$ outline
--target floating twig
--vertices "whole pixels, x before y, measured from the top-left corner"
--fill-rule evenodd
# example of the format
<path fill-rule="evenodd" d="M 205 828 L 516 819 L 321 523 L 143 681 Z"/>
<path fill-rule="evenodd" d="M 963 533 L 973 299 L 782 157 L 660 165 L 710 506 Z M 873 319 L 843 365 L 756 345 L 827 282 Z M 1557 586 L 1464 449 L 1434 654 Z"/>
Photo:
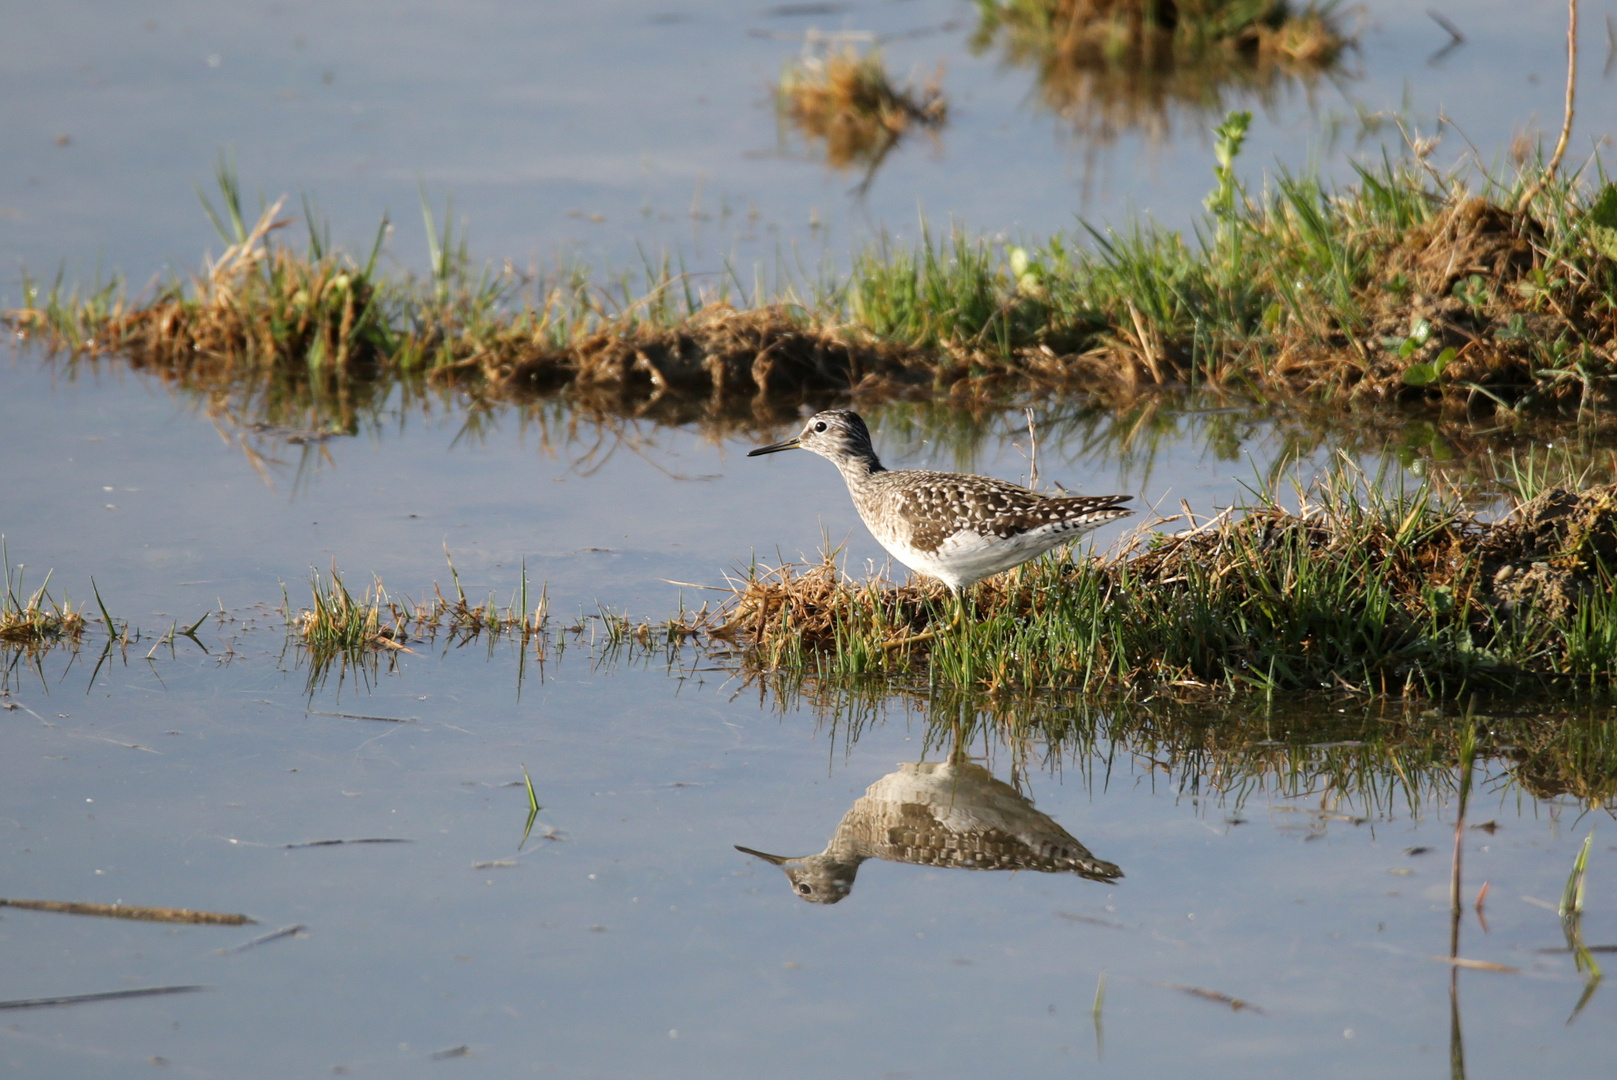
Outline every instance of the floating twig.
<path fill-rule="evenodd" d="M 307 710 L 310 715 L 318 715 L 357 720 L 378 721 L 403 724 L 418 723 L 419 719 L 415 717 L 399 718 L 365 714 L 355 714 L 339 712 L 331 712 L 316 710 Z"/>
<path fill-rule="evenodd" d="M 179 908 L 146 907 L 117 904 L 10 899 L 0 898 L 0 906 L 59 913 L 173 923 L 228 925 L 254 925 L 257 921 L 245 915 L 210 912 Z"/>
<path fill-rule="evenodd" d="M 32 999 L 23 999 L 0 1001 L 0 1010 L 52 1007 L 121 999 L 197 992 L 210 988 L 200 984 L 189 984 L 131 989 Z"/>
<path fill-rule="evenodd" d="M 1062 911 L 1058 911 L 1054 913 L 1057 917 L 1070 921 L 1079 922 L 1116 929 L 1125 930 L 1129 928 L 1124 924 L 1092 916 Z"/>
<path fill-rule="evenodd" d="M 1458 968 L 1499 972 L 1504 973 L 1519 974 L 1521 969 L 1514 966 L 1485 961 L 1463 958 L 1431 954 L 1426 957 L 1431 960 Z"/>
<path fill-rule="evenodd" d="M 220 955 L 236 954 L 283 938 L 297 936 L 308 930 L 305 924 L 295 924 L 237 945 L 215 950 Z"/>
<path fill-rule="evenodd" d="M 1226 1005 L 1234 1011 L 1249 1011 L 1259 1015 L 1268 1015 L 1264 1009 L 1249 1002 L 1218 991 L 1184 984 L 1158 983 L 1157 985 L 1196 997 Z"/>

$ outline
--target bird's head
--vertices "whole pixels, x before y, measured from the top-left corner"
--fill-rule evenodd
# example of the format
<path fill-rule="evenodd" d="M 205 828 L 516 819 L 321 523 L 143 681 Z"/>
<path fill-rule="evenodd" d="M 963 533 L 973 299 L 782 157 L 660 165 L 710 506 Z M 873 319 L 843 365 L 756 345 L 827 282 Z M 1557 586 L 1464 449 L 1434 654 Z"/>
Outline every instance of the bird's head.
<path fill-rule="evenodd" d="M 871 459 L 875 457 L 868 428 L 860 416 L 853 411 L 837 409 L 822 411 L 809 418 L 799 434 L 782 442 L 758 448 L 749 452 L 748 456 L 753 457 L 793 449 L 805 449 L 835 462 L 862 457 Z"/>
<path fill-rule="evenodd" d="M 826 853 L 796 858 L 779 856 L 736 845 L 738 851 L 761 858 L 781 868 L 785 873 L 795 893 L 806 902 L 833 905 L 850 894 L 860 861 L 842 861 Z"/>

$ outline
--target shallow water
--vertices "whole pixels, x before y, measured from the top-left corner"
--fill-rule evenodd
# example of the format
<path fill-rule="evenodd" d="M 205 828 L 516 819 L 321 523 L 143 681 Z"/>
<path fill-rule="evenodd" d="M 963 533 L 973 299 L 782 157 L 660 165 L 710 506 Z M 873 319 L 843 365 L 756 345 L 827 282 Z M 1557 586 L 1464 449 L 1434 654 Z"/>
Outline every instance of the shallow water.
<path fill-rule="evenodd" d="M 148 627 L 214 607 L 280 600 L 283 582 L 296 603 L 307 600 L 307 575 L 334 562 L 362 585 L 372 573 L 414 597 L 437 580 L 448 586 L 447 546 L 468 593 L 510 600 L 525 561 L 531 582 L 547 582 L 558 613 L 603 603 L 658 618 L 708 597 L 667 581 L 721 586 L 724 572 L 758 559 L 817 560 L 826 543 L 842 548 L 851 571 L 888 561 L 859 521 L 837 471 L 807 453 L 747 461 L 745 452 L 766 439 L 742 434 L 720 442 L 695 430 L 610 418 L 596 422 L 555 410 L 497 409 L 469 433 L 464 410 L 396 407 L 357 437 L 298 444 L 238 421 L 214 423 L 156 384 L 111 365 L 71 380 L 31 353 L 12 357 L 0 406 L 11 466 L 0 479 L 11 559 L 42 572 L 52 566 L 74 600 L 88 599 L 91 574 L 115 617 Z M 1040 476 L 1082 492 L 1131 494 L 1171 515 L 1183 498 L 1201 515 L 1241 498 L 1291 446 L 1269 426 L 1243 422 L 1216 451 L 1206 445 L 1211 417 L 1179 416 L 1152 438 L 1122 439 L 1135 425 L 1093 418 L 1086 425 L 1075 406 L 1044 413 Z M 891 466 L 964 468 L 1025 480 L 1029 467 L 1020 413 L 963 434 L 947 429 L 947 413 L 897 410 L 875 427 L 878 444 Z M 1325 440 L 1300 459 L 1301 476 L 1326 466 L 1333 445 Z M 1103 548 L 1125 531 L 1116 524 L 1094 535 Z"/>
<path fill-rule="evenodd" d="M 32 357 L 13 357 L 0 407 L 9 453 L 0 493 L 11 560 L 82 602 L 92 576 L 111 609 L 148 635 L 97 669 L 98 641 L 9 669 L 0 730 L 0 814 L 7 896 L 250 913 L 256 927 L 178 927 L 6 909 L 0 915 L 4 1000 L 193 982 L 210 988 L 192 995 L 8 1012 L 0 1026 L 0 1059 L 14 1075 L 145 1075 L 156 1058 L 194 1075 L 275 1076 L 314 1070 L 389 1077 L 452 1067 L 482 1075 L 1066 1075 L 1076 1069 L 1134 1075 L 1334 1075 L 1441 1071 L 1451 1048 L 1447 953 L 1452 777 L 1425 780 L 1419 806 L 1270 777 L 1244 796 L 1180 765 L 1152 765 L 1170 749 L 1103 743 L 1054 756 L 980 739 L 971 750 L 1124 878 L 1112 886 L 1067 874 L 974 872 L 870 861 L 840 905 L 802 904 L 779 871 L 732 845 L 795 856 L 819 852 L 857 796 L 899 764 L 944 756 L 926 703 L 880 702 L 852 730 L 833 690 L 815 706 L 739 684 L 709 657 L 616 657 L 580 641 L 542 665 L 502 645 L 433 646 L 314 684 L 273 608 L 306 603 L 305 573 L 335 560 L 355 586 L 372 572 L 412 596 L 447 578 L 445 542 L 473 598 L 546 580 L 559 624 L 602 604 L 658 619 L 709 595 L 665 580 L 708 583 L 755 553 L 814 556 L 824 534 L 846 545 L 851 569 L 882 556 L 854 518 L 836 472 L 810 454 L 746 461 L 753 440 L 620 423 L 610 439 L 577 418 L 498 413 L 471 439 L 455 410 L 393 418 L 362 436 L 303 446 L 260 440 L 262 476 L 235 440 L 149 381 L 108 370 L 70 383 Z M 1582 985 L 1563 942 L 1553 905 L 1589 824 L 1573 801 L 1532 798 L 1495 761 L 1469 816 L 1502 828 L 1466 834 L 1465 902 L 1489 881 L 1486 934 L 1467 907 L 1460 956 L 1523 969 L 1460 973 L 1460 1037 L 1476 1076 L 1538 1068 L 1569 1075 L 1612 1053 L 1612 997 L 1599 991 L 1569 1028 Z M 1210 513 L 1287 450 L 1278 428 L 1255 423 L 1215 441 L 1207 417 L 1181 416 L 1149 453 L 1046 413 L 1040 471 L 1088 491 L 1121 490 Z M 891 462 L 1026 473 L 1013 420 L 962 439 L 902 410 L 880 416 L 874 436 Z M 1610 846 L 1596 838 L 1584 935 L 1590 945 L 1614 940 Z M 154 637 L 214 606 L 227 613 L 172 650 Z M 543 808 L 525 847 L 525 765 Z M 219 952 L 295 924 L 304 932 L 228 955 Z M 286 848 L 315 840 L 407 839 L 408 843 Z M 1090 1014 L 1102 971 L 1107 985 L 1099 1031 Z M 1252 1005 L 1241 1010 L 1180 988 L 1193 986 Z M 1329 459 L 1329 439 L 1303 465 Z"/>
<path fill-rule="evenodd" d="M 473 1075 L 1070 1075 L 1403 1075 L 1443 1071 L 1452 1039 L 1447 954 L 1451 805 L 1364 807 L 1326 792 L 1193 798 L 1138 751 L 1103 745 L 1053 774 L 1034 764 L 1020 778 L 1040 809 L 1126 876 L 1113 886 L 1065 874 L 975 872 L 871 861 L 835 907 L 800 903 L 780 872 L 731 845 L 798 855 L 819 850 L 856 797 L 900 762 L 940 758 L 920 718 L 896 709 L 850 745 L 801 708 L 766 708 L 718 675 L 595 663 L 572 653 L 516 693 L 514 661 L 473 648 L 405 658 L 369 692 L 316 690 L 276 663 L 277 635 L 247 635 L 228 667 L 198 652 L 118 666 L 85 695 L 86 666 L 18 692 L 1 728 L 7 892 L 13 896 L 173 905 L 252 914 L 257 927 L 178 927 L 9 910 L 0 919 L 6 998 L 197 982 L 210 988 L 189 996 L 12 1012 L 0 1026 L 0 1060 L 13 1075 L 116 1076 L 148 1073 L 155 1057 L 190 1075 L 273 1076 L 341 1069 L 352 1075 L 416 1075 L 440 1067 L 430 1055 L 466 1046 Z M 1476 796 L 1470 821 L 1497 820 L 1498 832 L 1467 831 L 1461 956 L 1523 969 L 1459 974 L 1460 1036 L 1474 1075 L 1577 1075 L 1612 1052 L 1613 998 L 1601 993 L 1567 1026 L 1582 987 L 1566 954 L 1553 905 L 1589 820 L 1503 783 Z M 1591 945 L 1614 940 L 1611 846 L 1596 839 L 1584 936 Z M 543 808 L 524 849 L 525 764 Z M 1006 747 L 975 745 L 1003 781 L 1014 763 Z M 219 953 L 292 924 L 304 932 L 237 953 Z M 285 848 L 334 838 L 387 838 L 409 843 Z M 1482 881 L 1490 882 L 1486 933 L 1469 908 Z M 1099 1031 L 1090 1014 L 1101 972 L 1108 974 Z M 1197 987 L 1248 1003 L 1242 1010 L 1179 989 Z"/>
<path fill-rule="evenodd" d="M 121 271 L 137 290 L 166 266 L 190 273 L 218 241 L 192 191 L 209 188 L 219 152 L 230 150 L 248 196 L 313 195 L 349 249 L 367 250 L 384 210 L 397 228 L 388 256 L 421 272 L 428 262 L 417 185 L 441 212 L 450 194 L 477 259 L 548 269 L 561 257 L 623 271 L 670 250 L 715 287 L 727 260 L 750 289 L 754 269 L 814 272 L 884 232 L 913 240 L 919 210 L 939 226 L 954 219 L 975 232 L 1040 239 L 1086 219 L 1120 225 L 1136 210 L 1178 227 L 1190 221 L 1213 182 L 1209 131 L 1217 116 L 1170 114 L 1167 138 L 1129 130 L 1107 145 L 1080 136 L 1042 105 L 1035 71 L 968 48 L 977 8 L 965 0 L 788 5 L 699 1 L 583 5 L 265 2 L 226 4 L 157 0 L 134 4 L 79 0 L 31 7 L 0 40 L 0 127 L 13 134 L 0 165 L 0 303 L 20 298 L 19 268 L 48 279 L 64 263 L 71 281 Z M 1234 93 L 1228 107 L 1258 107 L 1240 169 L 1256 190 L 1262 173 L 1318 160 L 1328 175 L 1351 180 L 1350 158 L 1373 161 L 1402 138 L 1390 123 L 1360 142 L 1358 115 L 1402 110 L 1428 136 L 1442 114 L 1452 122 L 1433 160 L 1441 164 L 1476 153 L 1497 165 L 1517 131 L 1557 133 L 1565 80 L 1565 5 L 1548 0 L 1448 6 L 1466 43 L 1438 57 L 1450 37 L 1419 5 L 1373 0 L 1345 18 L 1364 32 L 1337 78 L 1285 86 L 1270 107 Z M 778 125 L 771 89 L 811 29 L 877 34 L 895 80 L 921 82 L 942 63 L 952 119 L 935 142 L 917 136 L 890 155 L 867 194 L 854 194 L 860 175 L 826 169 L 822 153 Z M 1617 127 L 1603 27 L 1611 5 L 1584 3 L 1580 106 L 1570 161 Z"/>
<path fill-rule="evenodd" d="M 1459 956 L 1519 971 L 1449 968 L 1455 772 L 1443 762 L 1405 777 L 1368 752 L 1358 780 L 1319 763 L 1360 754 L 1353 732 L 1301 747 L 1280 711 L 1240 717 L 1276 731 L 1269 772 L 1239 754 L 1133 736 L 1050 748 L 974 733 L 969 753 L 1124 877 L 1113 885 L 1065 873 L 966 871 L 871 859 L 838 905 L 803 904 L 782 872 L 734 846 L 794 856 L 820 852 L 859 797 L 902 764 L 946 757 L 956 704 L 822 686 L 792 697 L 736 679 L 717 656 L 611 650 L 588 615 L 602 605 L 654 620 L 715 600 L 726 569 L 837 548 L 854 576 L 885 565 L 831 467 L 807 454 L 746 461 L 745 450 L 786 433 L 571 415 L 555 404 L 489 408 L 397 390 L 343 436 L 267 427 L 108 364 L 76 369 L 9 352 L 0 359 L 0 518 L 12 569 L 81 605 L 98 593 L 143 638 L 102 658 L 100 637 L 0 671 L 0 896 L 245 912 L 256 926 L 175 926 L 0 908 L 0 1001 L 198 983 L 187 995 L 0 1012 L 0 1073 L 50 1077 L 363 1075 L 744 1076 L 1590 1075 L 1617 1051 L 1611 990 L 1585 991 L 1552 910 L 1594 816 L 1513 759 L 1482 762 L 1465 833 Z M 967 50 L 973 6 L 954 2 L 828 5 L 210 5 L 164 2 L 40 6 L 0 37 L 0 113 L 14 137 L 0 166 L 0 303 L 16 301 L 22 268 L 77 276 L 193 267 L 214 238 L 190 195 L 229 146 L 248 191 L 310 191 L 354 247 L 386 207 L 398 223 L 389 258 L 422 268 L 417 181 L 438 204 L 451 191 L 478 258 L 637 264 L 639 251 L 677 250 L 693 269 L 833 260 L 882 230 L 907 235 L 918 203 L 933 220 L 1033 236 L 1136 209 L 1184 223 L 1211 182 L 1204 118 L 1174 118 L 1174 140 L 1087 144 L 1037 104 L 1031 73 Z M 1133 493 L 1145 512 L 1210 514 L 1274 478 L 1317 476 L 1339 452 L 1391 485 L 1428 474 L 1487 505 L 1498 461 L 1413 423 L 1376 433 L 1218 408 L 1111 413 L 1075 402 L 1039 410 L 1039 474 L 1085 493 Z M 1242 168 L 1320 159 L 1335 177 L 1379 145 L 1328 136 L 1358 106 L 1450 115 L 1487 154 L 1520 124 L 1559 117 L 1563 8 L 1544 2 L 1453 11 L 1468 43 L 1429 61 L 1447 37 L 1419 8 L 1374 3 L 1353 78 L 1284 98 L 1256 122 Z M 946 64 L 953 119 L 935 147 L 914 139 L 890 158 L 863 199 L 776 122 L 767 89 L 809 26 L 880 30 L 895 74 Z M 309 573 L 338 566 L 356 591 L 377 574 L 395 596 L 451 587 L 445 549 L 472 599 L 545 587 L 568 647 L 521 659 L 510 644 L 430 645 L 318 680 L 285 635 L 280 605 L 307 605 Z M 1019 413 L 971 420 L 932 406 L 887 405 L 870 416 L 887 463 L 1028 476 L 1028 441 Z M 1617 121 L 1596 51 L 1604 8 L 1587 8 L 1577 149 Z M 1600 825 L 1591 856 L 1583 941 L 1617 942 L 1612 850 Z M 213 610 L 195 642 L 158 637 Z M 542 807 L 528 839 L 525 767 Z M 1044 700 L 1037 717 L 1078 715 L 1073 703 Z"/>

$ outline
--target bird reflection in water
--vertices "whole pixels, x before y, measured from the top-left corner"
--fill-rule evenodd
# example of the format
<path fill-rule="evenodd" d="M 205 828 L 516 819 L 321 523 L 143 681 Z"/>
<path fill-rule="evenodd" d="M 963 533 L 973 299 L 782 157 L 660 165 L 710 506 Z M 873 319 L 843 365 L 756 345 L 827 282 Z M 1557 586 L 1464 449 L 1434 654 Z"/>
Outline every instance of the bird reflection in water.
<path fill-rule="evenodd" d="M 931 866 L 978 870 L 1032 870 L 1049 873 L 1069 872 L 1108 884 L 1124 876 L 1118 866 L 1097 858 L 1050 817 L 1036 810 L 1031 801 L 978 764 L 956 758 L 946 762 L 908 763 L 872 784 L 844 816 L 823 852 L 798 858 L 773 855 L 738 845 L 736 849 L 782 867 L 795 892 L 806 902 L 836 904 L 850 893 L 859 867 L 868 858 Z"/>

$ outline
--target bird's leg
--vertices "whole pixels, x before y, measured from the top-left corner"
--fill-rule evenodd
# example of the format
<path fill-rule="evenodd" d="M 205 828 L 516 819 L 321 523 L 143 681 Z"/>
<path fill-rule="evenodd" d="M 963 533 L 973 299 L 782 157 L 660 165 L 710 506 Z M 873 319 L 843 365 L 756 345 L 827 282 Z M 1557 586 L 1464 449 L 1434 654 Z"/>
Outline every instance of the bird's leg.
<path fill-rule="evenodd" d="M 969 760 L 966 747 L 966 736 L 968 729 L 966 722 L 966 698 L 962 695 L 957 704 L 957 709 L 952 725 L 952 745 L 948 760 L 951 765 L 963 764 Z"/>
<path fill-rule="evenodd" d="M 933 640 L 937 634 L 937 630 L 934 626 L 921 633 L 887 641 L 881 646 L 885 649 L 897 648 Z M 964 629 L 965 617 L 963 595 L 961 591 L 951 586 L 950 591 L 954 609 L 954 616 L 951 622 L 951 628 L 958 631 Z"/>
<path fill-rule="evenodd" d="M 901 648 L 907 645 L 917 645 L 921 642 L 928 642 L 938 636 L 938 627 L 930 626 L 919 634 L 911 634 L 907 637 L 896 637 L 890 642 L 881 642 L 881 648 Z M 959 597 L 959 593 L 952 589 L 948 591 L 954 597 Z"/>

